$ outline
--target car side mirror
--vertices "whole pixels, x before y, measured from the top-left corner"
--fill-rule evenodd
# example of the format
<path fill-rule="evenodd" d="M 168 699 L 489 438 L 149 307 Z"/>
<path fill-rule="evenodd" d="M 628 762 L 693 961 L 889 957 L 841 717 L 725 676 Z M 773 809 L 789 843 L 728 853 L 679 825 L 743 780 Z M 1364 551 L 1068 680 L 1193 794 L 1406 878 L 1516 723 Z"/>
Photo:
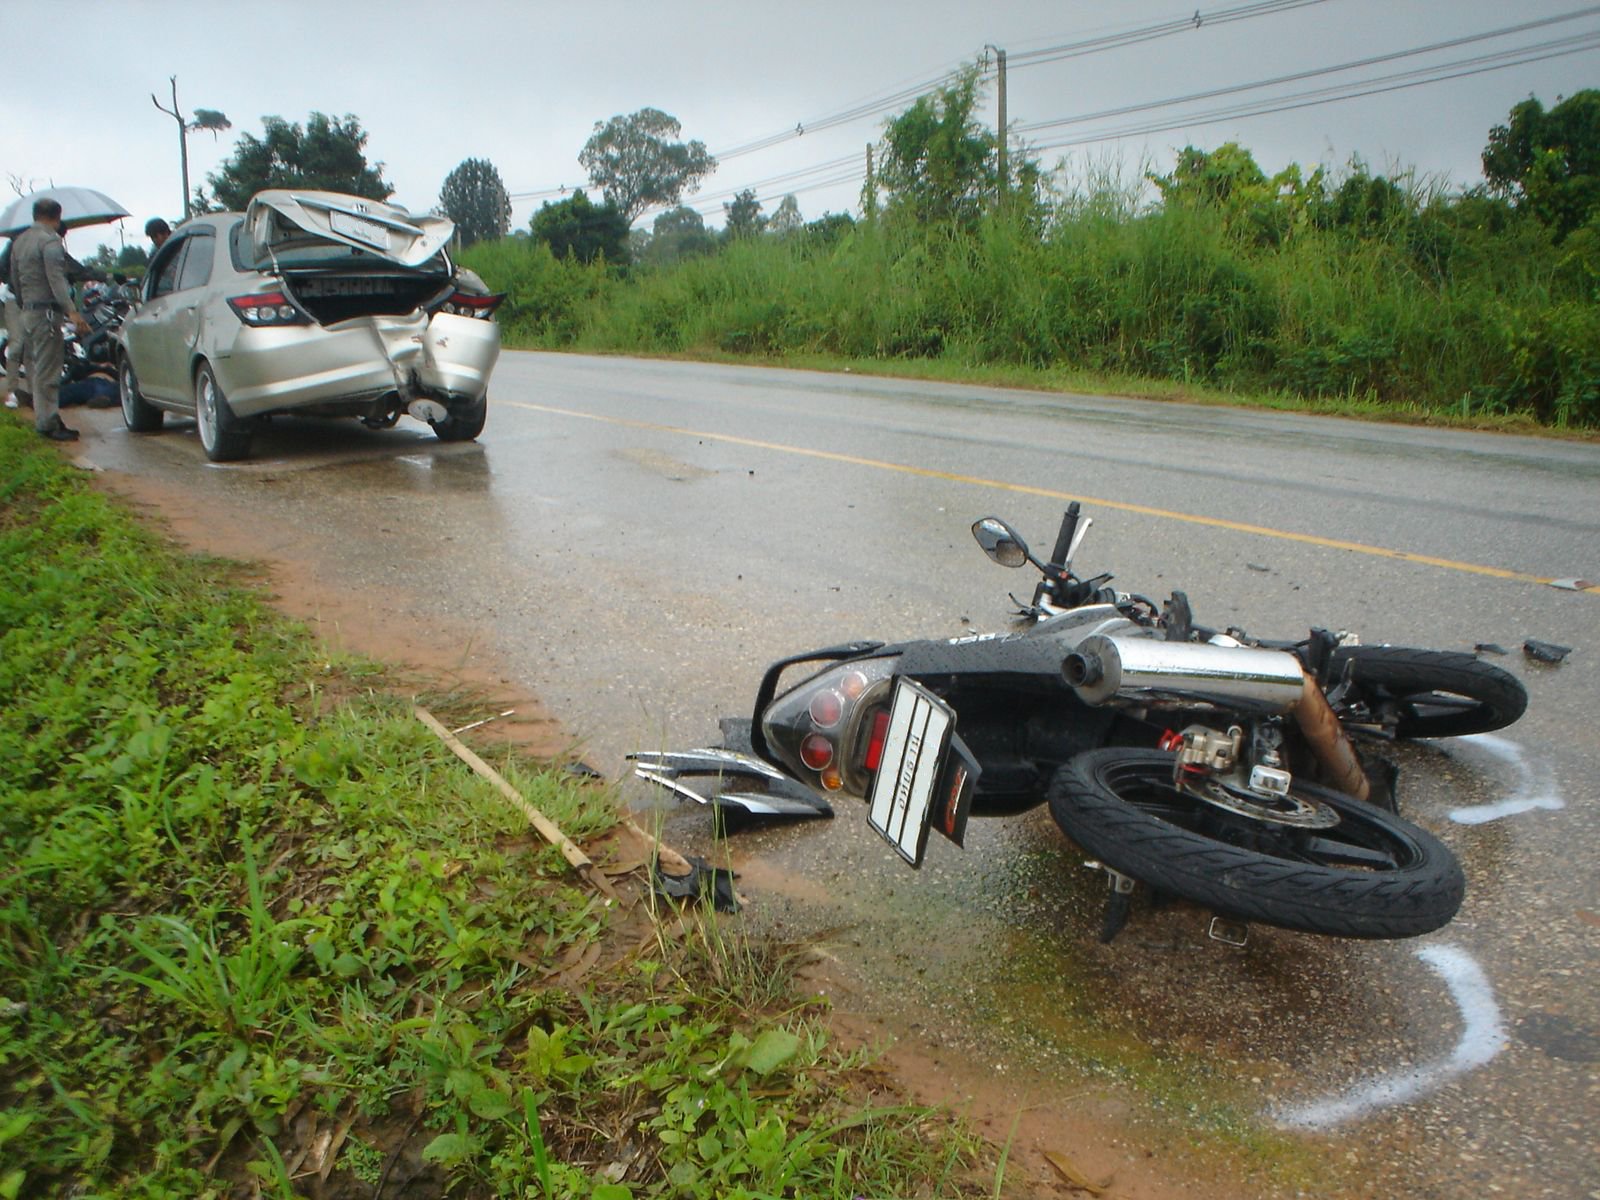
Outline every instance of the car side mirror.
<path fill-rule="evenodd" d="M 1024 540 L 1008 524 L 996 517 L 985 517 L 975 522 L 971 527 L 973 536 L 988 557 L 1000 565 L 1012 568 L 1022 567 L 1029 561 L 1031 556 Z"/>

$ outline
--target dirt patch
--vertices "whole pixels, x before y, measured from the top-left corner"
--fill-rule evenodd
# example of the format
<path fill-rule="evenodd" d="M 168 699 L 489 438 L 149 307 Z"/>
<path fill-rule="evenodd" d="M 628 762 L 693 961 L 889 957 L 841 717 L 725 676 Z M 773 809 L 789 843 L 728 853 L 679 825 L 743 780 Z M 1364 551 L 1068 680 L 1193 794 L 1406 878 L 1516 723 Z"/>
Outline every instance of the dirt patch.
<path fill-rule="evenodd" d="M 1269 1196 L 1274 1190 L 1267 1180 L 1243 1181 L 1209 1160 L 1203 1147 L 1138 1121 L 1111 1087 L 1065 1089 L 1057 1081 L 994 1068 L 918 1038 L 920 1012 L 888 1019 L 850 1001 L 858 987 L 842 964 L 820 959 L 805 972 L 804 986 L 827 993 L 833 1002 L 830 1024 L 844 1047 L 879 1049 L 874 1070 L 884 1072 L 893 1090 L 920 1104 L 951 1106 L 997 1146 L 1007 1147 L 1006 1196 L 1104 1196 L 1111 1200 L 1231 1200 L 1240 1195 Z M 335 550 L 310 536 L 285 539 L 281 529 L 264 526 L 247 508 L 210 502 L 198 511 L 192 493 L 167 482 L 105 470 L 95 480 L 184 548 L 243 563 L 280 610 L 305 624 L 330 650 L 382 661 L 420 693 L 472 695 L 487 721 L 472 736 L 503 741 L 537 757 L 559 762 L 569 757 L 575 740 L 532 694 L 494 668 L 487 631 L 446 624 L 421 598 L 394 587 L 352 590 L 334 582 Z M 641 847 L 619 844 L 603 848 L 595 857 L 620 874 L 644 859 Z M 803 894 L 813 885 L 796 877 L 765 878 L 757 868 L 742 885 Z M 461 645 L 483 646 L 486 661 L 471 661 L 458 650 Z"/>

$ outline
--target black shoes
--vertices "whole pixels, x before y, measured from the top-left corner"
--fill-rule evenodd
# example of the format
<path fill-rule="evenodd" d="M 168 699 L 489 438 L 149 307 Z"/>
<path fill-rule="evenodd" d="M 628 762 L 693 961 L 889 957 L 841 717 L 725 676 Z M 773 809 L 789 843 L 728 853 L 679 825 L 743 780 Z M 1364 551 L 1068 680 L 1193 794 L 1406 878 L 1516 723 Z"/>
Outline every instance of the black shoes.
<path fill-rule="evenodd" d="M 67 427 L 58 417 L 53 426 L 40 432 L 43 437 L 51 440 L 63 442 L 71 442 L 79 440 L 80 435 L 78 431 Z"/>

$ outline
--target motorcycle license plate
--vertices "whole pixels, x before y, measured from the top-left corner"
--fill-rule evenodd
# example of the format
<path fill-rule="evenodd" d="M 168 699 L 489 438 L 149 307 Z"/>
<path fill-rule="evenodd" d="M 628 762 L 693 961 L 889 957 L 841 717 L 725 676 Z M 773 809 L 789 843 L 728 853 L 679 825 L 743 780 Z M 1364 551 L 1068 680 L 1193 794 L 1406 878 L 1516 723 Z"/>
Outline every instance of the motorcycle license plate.
<path fill-rule="evenodd" d="M 869 799 L 869 823 L 909 864 L 920 867 L 930 826 L 930 814 L 941 776 L 943 762 L 955 722 L 955 711 L 927 689 L 903 677 L 897 681 L 893 695 L 885 746 Z"/>

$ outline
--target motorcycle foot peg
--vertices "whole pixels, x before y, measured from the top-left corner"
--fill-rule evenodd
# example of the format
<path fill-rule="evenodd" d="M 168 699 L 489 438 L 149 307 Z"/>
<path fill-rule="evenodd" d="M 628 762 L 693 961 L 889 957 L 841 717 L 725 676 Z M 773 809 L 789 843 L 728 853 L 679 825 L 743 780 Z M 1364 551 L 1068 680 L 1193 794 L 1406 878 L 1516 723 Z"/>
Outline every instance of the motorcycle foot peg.
<path fill-rule="evenodd" d="M 1207 933 L 1208 939 L 1241 949 L 1247 944 L 1249 931 L 1247 923 L 1229 918 L 1214 915 L 1208 924 Z"/>

